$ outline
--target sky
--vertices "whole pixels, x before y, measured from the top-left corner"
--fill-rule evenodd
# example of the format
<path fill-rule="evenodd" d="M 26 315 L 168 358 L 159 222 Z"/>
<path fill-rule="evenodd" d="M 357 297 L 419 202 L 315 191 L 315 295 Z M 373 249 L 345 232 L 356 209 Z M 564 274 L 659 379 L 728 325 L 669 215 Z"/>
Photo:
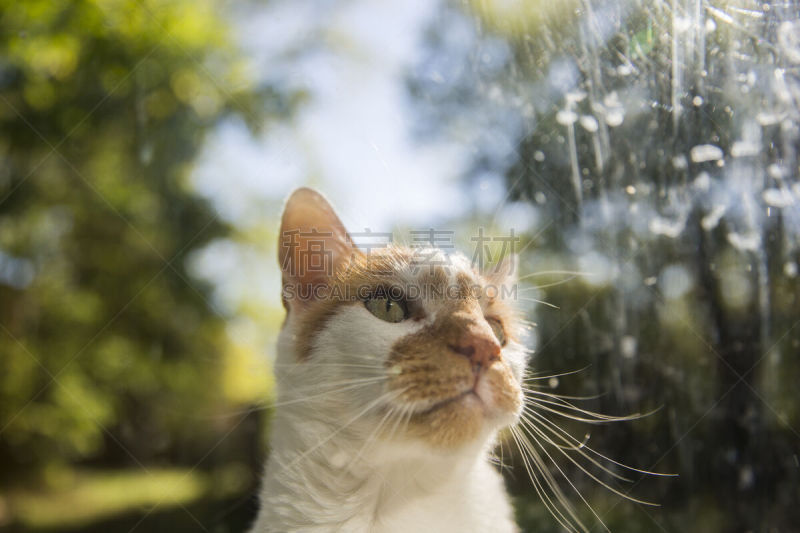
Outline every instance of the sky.
<path fill-rule="evenodd" d="M 456 181 L 467 164 L 465 149 L 446 142 L 419 144 L 412 139 L 413 116 L 405 83 L 406 72 L 420 56 L 422 33 L 439 3 L 413 0 L 398 9 L 396 3 L 382 1 L 318 2 L 294 2 L 277 0 L 235 15 L 239 43 L 252 61 L 254 75 L 261 81 L 273 82 L 280 87 L 308 92 L 310 98 L 287 123 L 271 123 L 261 137 L 254 139 L 239 121 L 224 122 L 209 141 L 193 179 L 199 191 L 211 198 L 224 217 L 240 225 L 260 218 L 266 201 L 285 198 L 298 185 L 315 185 L 332 200 L 347 227 L 386 232 L 394 224 L 425 224 L 433 220 L 458 216 L 466 203 Z"/>
<path fill-rule="evenodd" d="M 222 217 L 244 231 L 257 227 L 278 230 L 281 202 L 296 186 L 313 185 L 330 199 L 349 231 L 390 231 L 397 226 L 423 228 L 460 217 L 470 204 L 461 180 L 470 160 L 467 146 L 444 140 L 417 142 L 412 133 L 416 119 L 407 87 L 407 73 L 423 54 L 423 33 L 440 7 L 438 2 L 415 0 L 404 2 L 401 9 L 393 2 L 372 0 L 296 2 L 275 0 L 267 3 L 242 4 L 231 13 L 238 43 L 249 59 L 254 79 L 291 91 L 301 90 L 309 96 L 288 121 L 269 123 L 261 136 L 253 137 L 241 120 L 233 119 L 221 123 L 207 141 L 191 180 L 199 193 L 209 198 Z M 257 299 L 265 305 L 279 308 L 280 277 L 274 250 L 227 240 L 213 242 L 190 260 L 190 271 L 214 285 L 214 300 L 220 311 L 233 316 L 243 301 Z M 503 189 L 495 187 L 481 191 L 493 206 L 502 202 Z"/>

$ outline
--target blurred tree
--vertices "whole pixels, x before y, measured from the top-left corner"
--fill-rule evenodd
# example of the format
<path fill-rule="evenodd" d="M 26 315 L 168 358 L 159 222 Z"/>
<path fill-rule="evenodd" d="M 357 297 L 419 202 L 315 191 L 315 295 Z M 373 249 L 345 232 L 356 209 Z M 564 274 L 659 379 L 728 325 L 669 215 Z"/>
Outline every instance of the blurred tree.
<path fill-rule="evenodd" d="M 800 420 L 790 384 L 800 375 L 796 354 L 800 341 L 798 326 L 800 235 L 800 112 L 798 3 L 674 2 L 670 3 L 570 1 L 535 9 L 541 2 L 466 2 L 461 6 L 446 5 L 428 36 L 430 53 L 410 77 L 409 85 L 421 110 L 420 131 L 428 135 L 450 135 L 474 147 L 472 181 L 502 182 L 509 199 L 533 206 L 539 225 L 522 229 L 536 235 L 536 248 L 527 258 L 535 270 L 587 270 L 593 276 L 550 287 L 537 296 L 559 306 L 558 312 L 541 305 L 536 318 L 541 351 L 534 360 L 537 370 L 571 370 L 591 364 L 589 371 L 570 379 L 578 393 L 598 392 L 593 409 L 617 413 L 666 407 L 663 415 L 592 434 L 595 447 L 626 463 L 680 473 L 682 478 L 633 491 L 666 505 L 648 514 L 670 531 L 686 531 L 689 522 L 699 531 L 791 530 L 798 522 L 797 430 Z M 605 517 L 612 531 L 652 529 L 646 514 L 618 511 Z M 595 509 L 613 508 L 575 468 L 570 475 Z M 520 514 L 542 504 L 532 495 Z"/>
<path fill-rule="evenodd" d="M 256 130 L 270 111 L 286 113 L 288 101 L 267 88 L 253 86 L 213 0 L 82 0 L 67 2 L 1 0 L 0 7 L 0 387 L 0 483 L 11 481 L 15 469 L 31 473 L 50 463 L 93 458 L 131 464 L 171 452 L 173 462 L 201 457 L 208 434 L 221 429 L 207 421 L 219 397 L 221 354 L 226 347 L 224 320 L 207 300 L 207 288 L 186 274 L 186 255 L 230 230 L 204 201 L 194 195 L 188 183 L 189 170 L 206 134 L 221 118 L 235 114 Z"/>

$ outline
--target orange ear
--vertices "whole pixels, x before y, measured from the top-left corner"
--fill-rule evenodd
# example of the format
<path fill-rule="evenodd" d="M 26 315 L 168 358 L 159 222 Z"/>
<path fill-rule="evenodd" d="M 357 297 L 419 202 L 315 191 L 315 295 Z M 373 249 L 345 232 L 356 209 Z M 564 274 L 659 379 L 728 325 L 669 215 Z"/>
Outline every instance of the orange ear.
<path fill-rule="evenodd" d="M 361 252 L 351 245 L 344 227 L 328 201 L 318 191 L 304 187 L 295 190 L 289 197 L 285 205 L 280 229 L 278 257 L 283 279 L 284 298 L 291 306 L 293 301 L 302 302 L 317 298 L 320 294 L 319 289 L 329 284 L 333 273 L 355 253 Z"/>

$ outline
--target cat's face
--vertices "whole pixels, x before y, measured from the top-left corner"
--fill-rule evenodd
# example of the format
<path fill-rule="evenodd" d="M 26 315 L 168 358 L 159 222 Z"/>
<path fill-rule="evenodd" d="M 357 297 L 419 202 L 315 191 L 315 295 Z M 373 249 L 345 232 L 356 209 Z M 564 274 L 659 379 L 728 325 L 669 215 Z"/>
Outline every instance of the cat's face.
<path fill-rule="evenodd" d="M 503 298 L 503 287 L 508 287 L 512 264 L 508 260 L 490 274 L 481 274 L 462 255 L 447 255 L 435 249 L 413 249 L 397 246 L 375 249 L 366 254 L 352 247 L 331 207 L 316 191 L 300 189 L 288 201 L 282 223 L 279 257 L 283 270 L 283 297 L 288 312 L 283 345 L 294 387 L 312 383 L 324 388 L 324 381 L 343 384 L 334 401 L 342 424 L 375 428 L 370 434 L 376 438 L 419 441 L 439 449 L 451 449 L 488 439 L 497 429 L 515 422 L 522 407 L 523 398 L 521 385 L 526 353 L 519 342 L 520 328 L 510 303 Z"/>

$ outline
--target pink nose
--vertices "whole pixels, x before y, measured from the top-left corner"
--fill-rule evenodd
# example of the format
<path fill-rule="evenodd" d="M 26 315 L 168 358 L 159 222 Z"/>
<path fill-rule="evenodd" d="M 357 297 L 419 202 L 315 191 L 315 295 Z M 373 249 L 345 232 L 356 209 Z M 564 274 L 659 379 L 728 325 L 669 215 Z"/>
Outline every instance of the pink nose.
<path fill-rule="evenodd" d="M 478 373 L 482 369 L 486 369 L 495 361 L 500 360 L 501 347 L 495 339 L 482 334 L 474 333 L 466 333 L 460 338 L 460 342 L 455 345 L 452 344 L 448 347 L 453 351 L 468 358 L 470 361 L 474 372 Z"/>

